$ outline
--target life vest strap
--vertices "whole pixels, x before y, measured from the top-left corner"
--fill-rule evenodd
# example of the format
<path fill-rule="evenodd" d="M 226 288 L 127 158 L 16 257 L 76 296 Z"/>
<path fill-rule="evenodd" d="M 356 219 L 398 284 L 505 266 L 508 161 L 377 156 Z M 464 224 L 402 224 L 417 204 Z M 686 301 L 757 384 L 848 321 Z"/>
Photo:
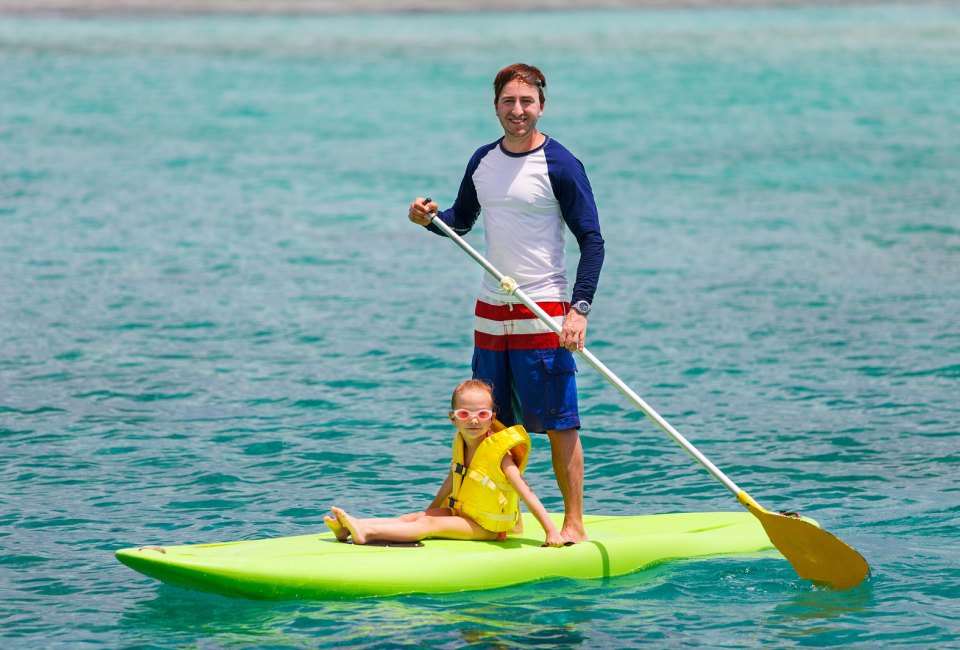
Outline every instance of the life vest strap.
<path fill-rule="evenodd" d="M 497 489 L 504 492 L 511 492 L 515 491 L 511 483 L 498 481 L 492 477 L 486 476 L 474 470 L 469 470 L 464 476 L 479 483 L 485 487 L 492 490 Z"/>
<path fill-rule="evenodd" d="M 451 471 L 456 474 L 458 474 L 462 476 L 466 476 L 468 468 L 464 465 L 460 463 L 456 462 L 452 462 L 451 467 Z"/>
<path fill-rule="evenodd" d="M 478 514 L 482 514 L 487 519 L 502 522 L 515 522 L 518 516 L 518 513 L 496 513 L 492 512 L 478 511 Z M 463 503 L 450 496 L 447 500 L 447 507 L 451 509 L 462 510 Z"/>
<path fill-rule="evenodd" d="M 508 522 L 512 522 L 516 521 L 517 517 L 517 513 L 505 513 L 507 514 L 485 512 L 483 514 L 486 518 L 497 521 Z"/>

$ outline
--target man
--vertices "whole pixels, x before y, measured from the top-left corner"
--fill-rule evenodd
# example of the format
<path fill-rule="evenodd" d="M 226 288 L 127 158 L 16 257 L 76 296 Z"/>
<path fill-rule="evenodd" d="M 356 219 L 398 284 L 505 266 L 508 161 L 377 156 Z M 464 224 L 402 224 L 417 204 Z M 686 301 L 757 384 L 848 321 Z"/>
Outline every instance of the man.
<path fill-rule="evenodd" d="M 500 419 L 507 427 L 516 423 L 518 410 L 528 432 L 547 432 L 551 445 L 553 466 L 564 501 L 565 513 L 561 534 L 567 543 L 587 540 L 582 521 L 583 497 L 583 460 L 575 378 L 576 367 L 571 352 L 584 347 L 587 321 L 605 254 L 594 197 L 582 164 L 564 146 L 536 129 L 544 108 L 546 80 L 540 69 L 519 62 L 500 71 L 494 81 L 494 107 L 504 134 L 500 140 L 479 148 L 471 158 L 453 207 L 437 215 L 460 235 L 468 232 L 482 213 L 486 232 L 486 256 L 498 270 L 517 281 L 521 289 L 563 327 L 559 337 L 485 273 L 475 313 L 474 377 L 492 383 Z M 565 236 L 564 223 L 577 238 L 581 255 L 571 299 L 569 303 L 564 250 Z M 437 204 L 418 197 L 410 206 L 408 219 L 442 234 L 435 226 L 430 226 L 430 214 L 438 209 Z"/>

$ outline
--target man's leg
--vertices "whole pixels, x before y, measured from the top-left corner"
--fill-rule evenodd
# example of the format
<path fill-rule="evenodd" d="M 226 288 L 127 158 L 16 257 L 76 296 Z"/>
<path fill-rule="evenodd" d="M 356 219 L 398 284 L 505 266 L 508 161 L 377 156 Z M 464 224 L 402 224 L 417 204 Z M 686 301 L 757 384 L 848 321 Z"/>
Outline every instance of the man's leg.
<path fill-rule="evenodd" d="M 496 413 L 496 417 L 503 425 L 508 427 L 516 424 L 517 420 L 513 405 L 510 371 L 508 356 L 505 351 L 489 350 L 477 347 L 474 351 L 472 364 L 473 378 L 491 383 Z"/>
<path fill-rule="evenodd" d="M 509 306 L 493 304 L 478 300 L 475 307 L 474 340 L 474 351 L 472 361 L 472 377 L 492 384 L 497 419 L 507 427 L 515 425 L 517 420 L 513 405 L 513 392 L 506 333 L 503 321 L 510 313 Z"/>
<path fill-rule="evenodd" d="M 578 430 L 580 424 L 575 377 L 576 365 L 570 352 L 562 347 L 539 349 L 515 349 L 510 352 L 510 367 L 523 409 L 523 420 L 528 431 L 547 433 L 551 444 L 552 460 L 557 483 L 564 500 L 564 522 L 560 532 L 566 541 L 573 542 L 587 541 L 587 536 L 583 527 L 584 457 Z"/>
<path fill-rule="evenodd" d="M 573 428 L 559 431 L 553 430 L 547 431 L 551 446 L 553 468 L 564 502 L 564 521 L 560 533 L 567 542 L 582 542 L 588 539 L 583 526 L 583 500 L 584 460 L 581 442 L 577 430 Z"/>

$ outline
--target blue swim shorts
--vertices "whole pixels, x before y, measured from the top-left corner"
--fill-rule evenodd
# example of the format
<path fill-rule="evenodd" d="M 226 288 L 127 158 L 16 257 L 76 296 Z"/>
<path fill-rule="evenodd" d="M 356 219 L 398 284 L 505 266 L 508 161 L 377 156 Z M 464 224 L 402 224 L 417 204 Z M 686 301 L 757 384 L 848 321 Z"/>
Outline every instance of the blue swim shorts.
<path fill-rule="evenodd" d="M 473 377 L 487 381 L 493 385 L 499 420 L 507 427 L 521 422 L 528 432 L 542 433 L 551 430 L 562 430 L 580 427 L 575 376 L 577 369 L 572 352 L 559 346 L 558 336 L 540 323 L 534 322 L 535 316 L 521 305 L 492 305 L 479 300 L 476 312 L 475 348 L 472 363 Z M 559 322 L 569 308 L 568 303 L 537 303 Z"/>

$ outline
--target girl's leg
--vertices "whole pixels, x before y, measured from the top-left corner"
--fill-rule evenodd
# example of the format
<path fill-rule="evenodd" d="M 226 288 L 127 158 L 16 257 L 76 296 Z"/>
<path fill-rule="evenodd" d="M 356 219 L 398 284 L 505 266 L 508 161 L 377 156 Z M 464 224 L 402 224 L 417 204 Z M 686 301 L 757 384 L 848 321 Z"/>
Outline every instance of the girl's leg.
<path fill-rule="evenodd" d="M 439 538 L 463 540 L 494 540 L 498 535 L 482 528 L 472 520 L 464 517 L 449 515 L 434 515 L 419 512 L 421 516 L 411 521 L 369 519 L 361 520 L 354 518 L 341 509 L 336 507 L 332 509 L 341 525 L 349 531 L 355 544 L 365 544 L 371 541 L 413 542 L 428 538 Z"/>
<path fill-rule="evenodd" d="M 341 542 L 345 542 L 349 536 L 349 530 L 344 527 L 336 516 L 326 515 L 328 516 L 324 516 L 324 522 L 330 530 L 334 533 L 337 540 Z"/>
<path fill-rule="evenodd" d="M 451 516 L 451 512 L 449 508 L 435 508 L 419 512 L 406 514 L 395 518 L 396 521 L 405 522 L 411 522 L 416 521 L 426 516 L 442 517 L 443 516 Z M 371 519 L 371 521 L 387 521 L 387 519 Z M 367 521 L 366 519 L 360 521 Z"/>
<path fill-rule="evenodd" d="M 402 515 L 395 518 L 371 518 L 358 520 L 361 526 L 368 523 L 409 523 L 417 521 L 426 516 L 450 516 L 451 512 L 448 508 L 436 508 L 424 511 Z M 338 541 L 346 541 L 351 534 L 348 528 L 346 528 L 335 515 L 331 516 L 324 516 L 324 523 L 333 531 Z"/>

